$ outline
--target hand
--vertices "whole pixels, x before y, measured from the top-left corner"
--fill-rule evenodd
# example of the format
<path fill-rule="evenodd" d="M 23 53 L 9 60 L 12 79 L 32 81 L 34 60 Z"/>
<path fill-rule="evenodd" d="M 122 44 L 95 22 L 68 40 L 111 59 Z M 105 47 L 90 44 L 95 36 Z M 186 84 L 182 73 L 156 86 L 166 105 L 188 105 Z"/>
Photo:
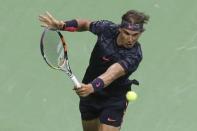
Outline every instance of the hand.
<path fill-rule="evenodd" d="M 94 90 L 91 84 L 81 84 L 81 88 L 77 88 L 75 87 L 74 89 L 78 96 L 79 95 L 81 97 L 85 97 L 89 95 L 94 92 Z"/>
<path fill-rule="evenodd" d="M 54 18 L 49 12 L 44 13 L 46 14 L 40 15 L 39 14 L 39 19 L 41 23 L 41 26 L 44 27 L 45 27 L 52 30 L 57 30 L 62 28 L 64 24 L 64 22 L 63 21 L 59 21 Z"/>

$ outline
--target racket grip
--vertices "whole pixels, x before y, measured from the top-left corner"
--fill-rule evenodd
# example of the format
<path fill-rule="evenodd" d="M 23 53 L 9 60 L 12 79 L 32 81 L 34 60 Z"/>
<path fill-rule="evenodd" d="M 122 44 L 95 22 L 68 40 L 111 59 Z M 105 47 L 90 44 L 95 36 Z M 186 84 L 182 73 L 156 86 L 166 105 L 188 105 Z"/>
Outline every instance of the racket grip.
<path fill-rule="evenodd" d="M 71 79 L 76 87 L 79 88 L 81 88 L 81 85 L 75 76 L 73 75 L 71 78 Z"/>

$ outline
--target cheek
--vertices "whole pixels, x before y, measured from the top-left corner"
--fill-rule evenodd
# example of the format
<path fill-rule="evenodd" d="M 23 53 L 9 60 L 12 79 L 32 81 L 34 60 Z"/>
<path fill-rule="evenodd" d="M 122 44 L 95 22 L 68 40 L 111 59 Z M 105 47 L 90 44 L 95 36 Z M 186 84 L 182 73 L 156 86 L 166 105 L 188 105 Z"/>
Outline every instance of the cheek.
<path fill-rule="evenodd" d="M 127 35 L 123 35 L 122 40 L 123 40 L 125 41 L 129 39 L 129 36 Z"/>
<path fill-rule="evenodd" d="M 124 39 L 124 35 L 120 35 L 120 40 L 123 41 Z"/>
<path fill-rule="evenodd" d="M 127 43 L 128 39 L 127 37 L 123 37 L 122 41 L 123 43 Z"/>
<path fill-rule="evenodd" d="M 138 36 L 133 37 L 137 40 L 139 38 L 139 34 Z"/>

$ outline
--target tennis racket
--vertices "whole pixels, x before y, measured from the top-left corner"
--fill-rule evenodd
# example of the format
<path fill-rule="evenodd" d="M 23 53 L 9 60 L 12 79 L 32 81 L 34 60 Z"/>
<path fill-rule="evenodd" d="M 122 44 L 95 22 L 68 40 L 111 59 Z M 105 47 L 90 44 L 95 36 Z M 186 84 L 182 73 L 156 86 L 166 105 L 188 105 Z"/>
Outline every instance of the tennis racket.
<path fill-rule="evenodd" d="M 58 31 L 50 30 L 46 28 L 45 28 L 43 32 L 41 37 L 40 44 L 41 53 L 45 61 L 48 65 L 49 66 L 54 69 L 63 71 L 64 72 L 67 74 L 77 88 L 80 88 L 81 86 L 79 82 L 75 76 L 72 72 L 71 68 L 70 67 L 67 52 L 67 45 L 62 34 Z"/>

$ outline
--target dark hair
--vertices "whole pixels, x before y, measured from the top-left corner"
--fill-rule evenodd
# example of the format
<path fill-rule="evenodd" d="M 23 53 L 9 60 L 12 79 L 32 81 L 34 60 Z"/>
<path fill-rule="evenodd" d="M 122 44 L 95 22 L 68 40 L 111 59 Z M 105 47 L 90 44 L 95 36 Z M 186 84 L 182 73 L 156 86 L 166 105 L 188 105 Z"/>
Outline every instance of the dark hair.
<path fill-rule="evenodd" d="M 126 12 L 122 17 L 122 21 L 124 21 L 134 24 L 146 24 L 149 20 L 149 16 L 145 14 L 142 12 L 141 12 L 134 10 L 130 10 Z"/>

